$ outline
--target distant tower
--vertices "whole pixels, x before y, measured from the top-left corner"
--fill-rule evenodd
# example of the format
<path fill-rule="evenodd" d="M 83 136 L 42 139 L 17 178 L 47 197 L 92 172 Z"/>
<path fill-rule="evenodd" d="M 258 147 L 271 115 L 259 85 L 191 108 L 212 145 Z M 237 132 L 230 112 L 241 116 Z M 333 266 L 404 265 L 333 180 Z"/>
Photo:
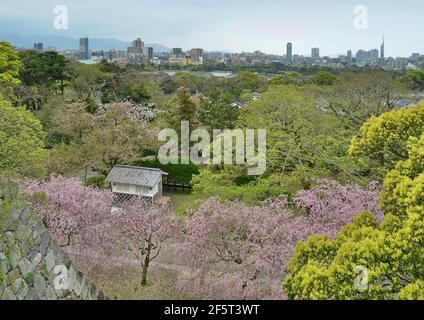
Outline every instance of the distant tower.
<path fill-rule="evenodd" d="M 347 58 L 349 63 L 352 63 L 353 61 L 352 50 L 348 50 L 347 53 Z"/>
<path fill-rule="evenodd" d="M 141 49 L 142 48 L 144 47 L 144 42 L 140 39 L 142 38 L 138 38 L 132 42 L 132 47 Z"/>
<path fill-rule="evenodd" d="M 319 59 L 320 57 L 320 49 L 318 48 L 312 48 L 311 53 L 311 57 L 314 59 Z"/>
<path fill-rule="evenodd" d="M 44 50 L 43 49 L 43 43 L 39 42 L 40 43 L 34 43 L 34 49 L 40 51 Z"/>
<path fill-rule="evenodd" d="M 380 50 L 381 48 L 380 52 L 380 56 L 381 64 L 384 65 L 385 63 L 385 39 L 383 34 L 383 40 Z"/>
<path fill-rule="evenodd" d="M 86 38 L 80 38 L 80 55 L 82 60 L 88 60 L 89 58 L 89 41 L 88 37 L 84 37 Z"/>
<path fill-rule="evenodd" d="M 290 43 L 287 43 L 287 45 L 286 56 L 288 60 L 292 60 L 293 58 L 293 48 L 292 43 L 288 42 Z"/>

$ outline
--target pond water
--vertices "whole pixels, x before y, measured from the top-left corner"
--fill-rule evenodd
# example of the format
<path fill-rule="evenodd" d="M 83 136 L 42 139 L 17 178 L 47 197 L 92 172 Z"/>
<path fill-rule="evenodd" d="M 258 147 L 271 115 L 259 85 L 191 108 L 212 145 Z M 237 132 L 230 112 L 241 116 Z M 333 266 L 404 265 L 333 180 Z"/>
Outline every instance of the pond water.
<path fill-rule="evenodd" d="M 218 71 L 220 70 L 214 71 L 209 71 L 211 72 L 205 71 L 199 71 L 179 70 L 166 70 L 162 72 L 164 72 L 169 75 L 172 76 L 179 72 L 185 73 L 189 73 L 197 75 L 206 75 L 204 76 L 211 75 L 216 77 L 220 77 L 229 78 L 234 77 L 234 73 L 230 71 Z"/>

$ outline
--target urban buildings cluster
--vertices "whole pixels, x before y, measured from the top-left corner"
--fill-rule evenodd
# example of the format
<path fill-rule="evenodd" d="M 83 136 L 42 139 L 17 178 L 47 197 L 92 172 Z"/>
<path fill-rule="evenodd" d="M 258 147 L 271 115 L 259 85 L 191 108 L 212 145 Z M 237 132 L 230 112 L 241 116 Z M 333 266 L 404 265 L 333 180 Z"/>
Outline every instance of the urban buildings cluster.
<path fill-rule="evenodd" d="M 286 55 L 283 56 L 283 60 L 286 64 L 297 67 L 316 66 L 340 68 L 354 66 L 379 66 L 383 68 L 394 70 L 420 69 L 424 69 L 424 56 L 419 53 L 412 53 L 410 57 L 398 57 L 394 58 L 385 56 L 385 42 L 383 37 L 383 41 L 380 47 L 380 50 L 376 49 L 366 50 L 358 50 L 354 56 L 351 49 L 347 51 L 346 55 L 340 55 L 336 58 L 327 56 L 320 56 L 320 49 L 315 47 L 311 49 L 311 56 L 307 57 L 300 55 L 295 55 L 293 52 L 293 45 L 291 42 L 287 43 L 286 50 Z"/>
<path fill-rule="evenodd" d="M 74 61 L 79 61 L 80 63 L 91 64 L 99 63 L 100 61 L 105 60 L 112 62 L 116 62 L 121 65 L 125 65 L 129 64 L 133 65 L 156 64 L 156 65 L 167 64 L 174 64 L 183 66 L 194 65 L 199 65 L 203 64 L 204 49 L 198 48 L 194 48 L 186 52 L 181 48 L 172 48 L 170 52 L 165 52 L 155 53 L 153 47 L 145 46 L 144 41 L 140 38 L 135 39 L 127 49 L 126 51 L 119 51 L 112 49 L 108 51 L 96 51 L 90 50 L 88 37 L 84 37 L 79 39 L 79 50 L 66 50 L 63 52 L 65 56 Z M 39 51 L 43 50 L 43 43 L 34 43 L 34 49 Z"/>
<path fill-rule="evenodd" d="M 358 50 L 354 56 L 352 50 L 348 50 L 346 54 L 337 57 L 321 56 L 320 48 L 312 47 L 310 56 L 296 54 L 293 42 L 286 43 L 286 51 L 284 55 L 267 54 L 260 51 L 236 53 L 218 52 L 206 52 L 200 48 L 194 48 L 185 52 L 182 48 L 173 48 L 168 52 L 154 52 L 154 48 L 146 46 L 140 37 L 135 39 L 126 51 L 118 51 L 113 49 L 108 51 L 90 51 L 88 36 L 79 39 L 79 50 L 66 50 L 62 53 L 72 60 L 90 64 L 97 63 L 103 60 L 116 62 L 121 65 L 131 64 L 136 65 L 152 64 L 157 65 L 178 65 L 182 66 L 201 65 L 205 63 L 229 66 L 264 66 L 276 63 L 280 63 L 292 67 L 312 67 L 316 66 L 334 68 L 342 68 L 358 66 L 378 66 L 386 69 L 397 70 L 424 69 L 424 56 L 419 53 L 412 53 L 410 57 L 398 57 L 394 58 L 385 56 L 385 44 L 384 37 L 380 49 Z M 34 43 L 34 50 L 43 51 L 43 43 Z"/>

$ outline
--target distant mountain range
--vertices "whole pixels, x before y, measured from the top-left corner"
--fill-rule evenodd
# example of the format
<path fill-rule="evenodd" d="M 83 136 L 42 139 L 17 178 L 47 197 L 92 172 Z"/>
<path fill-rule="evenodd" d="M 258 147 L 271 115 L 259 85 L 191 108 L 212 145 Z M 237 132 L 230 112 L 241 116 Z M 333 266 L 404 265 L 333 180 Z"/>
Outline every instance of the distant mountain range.
<path fill-rule="evenodd" d="M 33 48 L 34 43 L 38 42 L 42 42 L 45 48 L 54 47 L 58 50 L 70 49 L 79 50 L 79 39 L 64 36 L 46 35 L 41 35 L 23 36 L 16 34 L 0 34 L 0 41 L 6 41 L 18 48 Z M 89 46 L 90 50 L 98 51 L 101 50 L 107 51 L 113 49 L 120 51 L 125 51 L 132 43 L 116 39 L 111 39 L 89 38 Z M 169 52 L 171 49 L 159 44 L 145 44 L 146 47 L 153 47 L 155 52 Z"/>

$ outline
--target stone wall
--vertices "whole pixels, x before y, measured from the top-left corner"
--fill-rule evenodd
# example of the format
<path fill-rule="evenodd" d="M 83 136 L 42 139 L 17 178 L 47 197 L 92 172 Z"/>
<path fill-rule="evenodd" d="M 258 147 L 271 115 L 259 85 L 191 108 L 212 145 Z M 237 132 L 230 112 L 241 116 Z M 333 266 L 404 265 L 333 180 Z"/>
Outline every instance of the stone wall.
<path fill-rule="evenodd" d="M 18 200 L 17 192 L 11 197 L 5 189 L 0 189 L 0 300 L 55 300 L 59 299 L 82 300 L 100 300 L 107 299 L 102 292 L 89 282 L 85 276 L 75 268 L 68 257 L 52 238 L 42 223 L 23 200 Z"/>

